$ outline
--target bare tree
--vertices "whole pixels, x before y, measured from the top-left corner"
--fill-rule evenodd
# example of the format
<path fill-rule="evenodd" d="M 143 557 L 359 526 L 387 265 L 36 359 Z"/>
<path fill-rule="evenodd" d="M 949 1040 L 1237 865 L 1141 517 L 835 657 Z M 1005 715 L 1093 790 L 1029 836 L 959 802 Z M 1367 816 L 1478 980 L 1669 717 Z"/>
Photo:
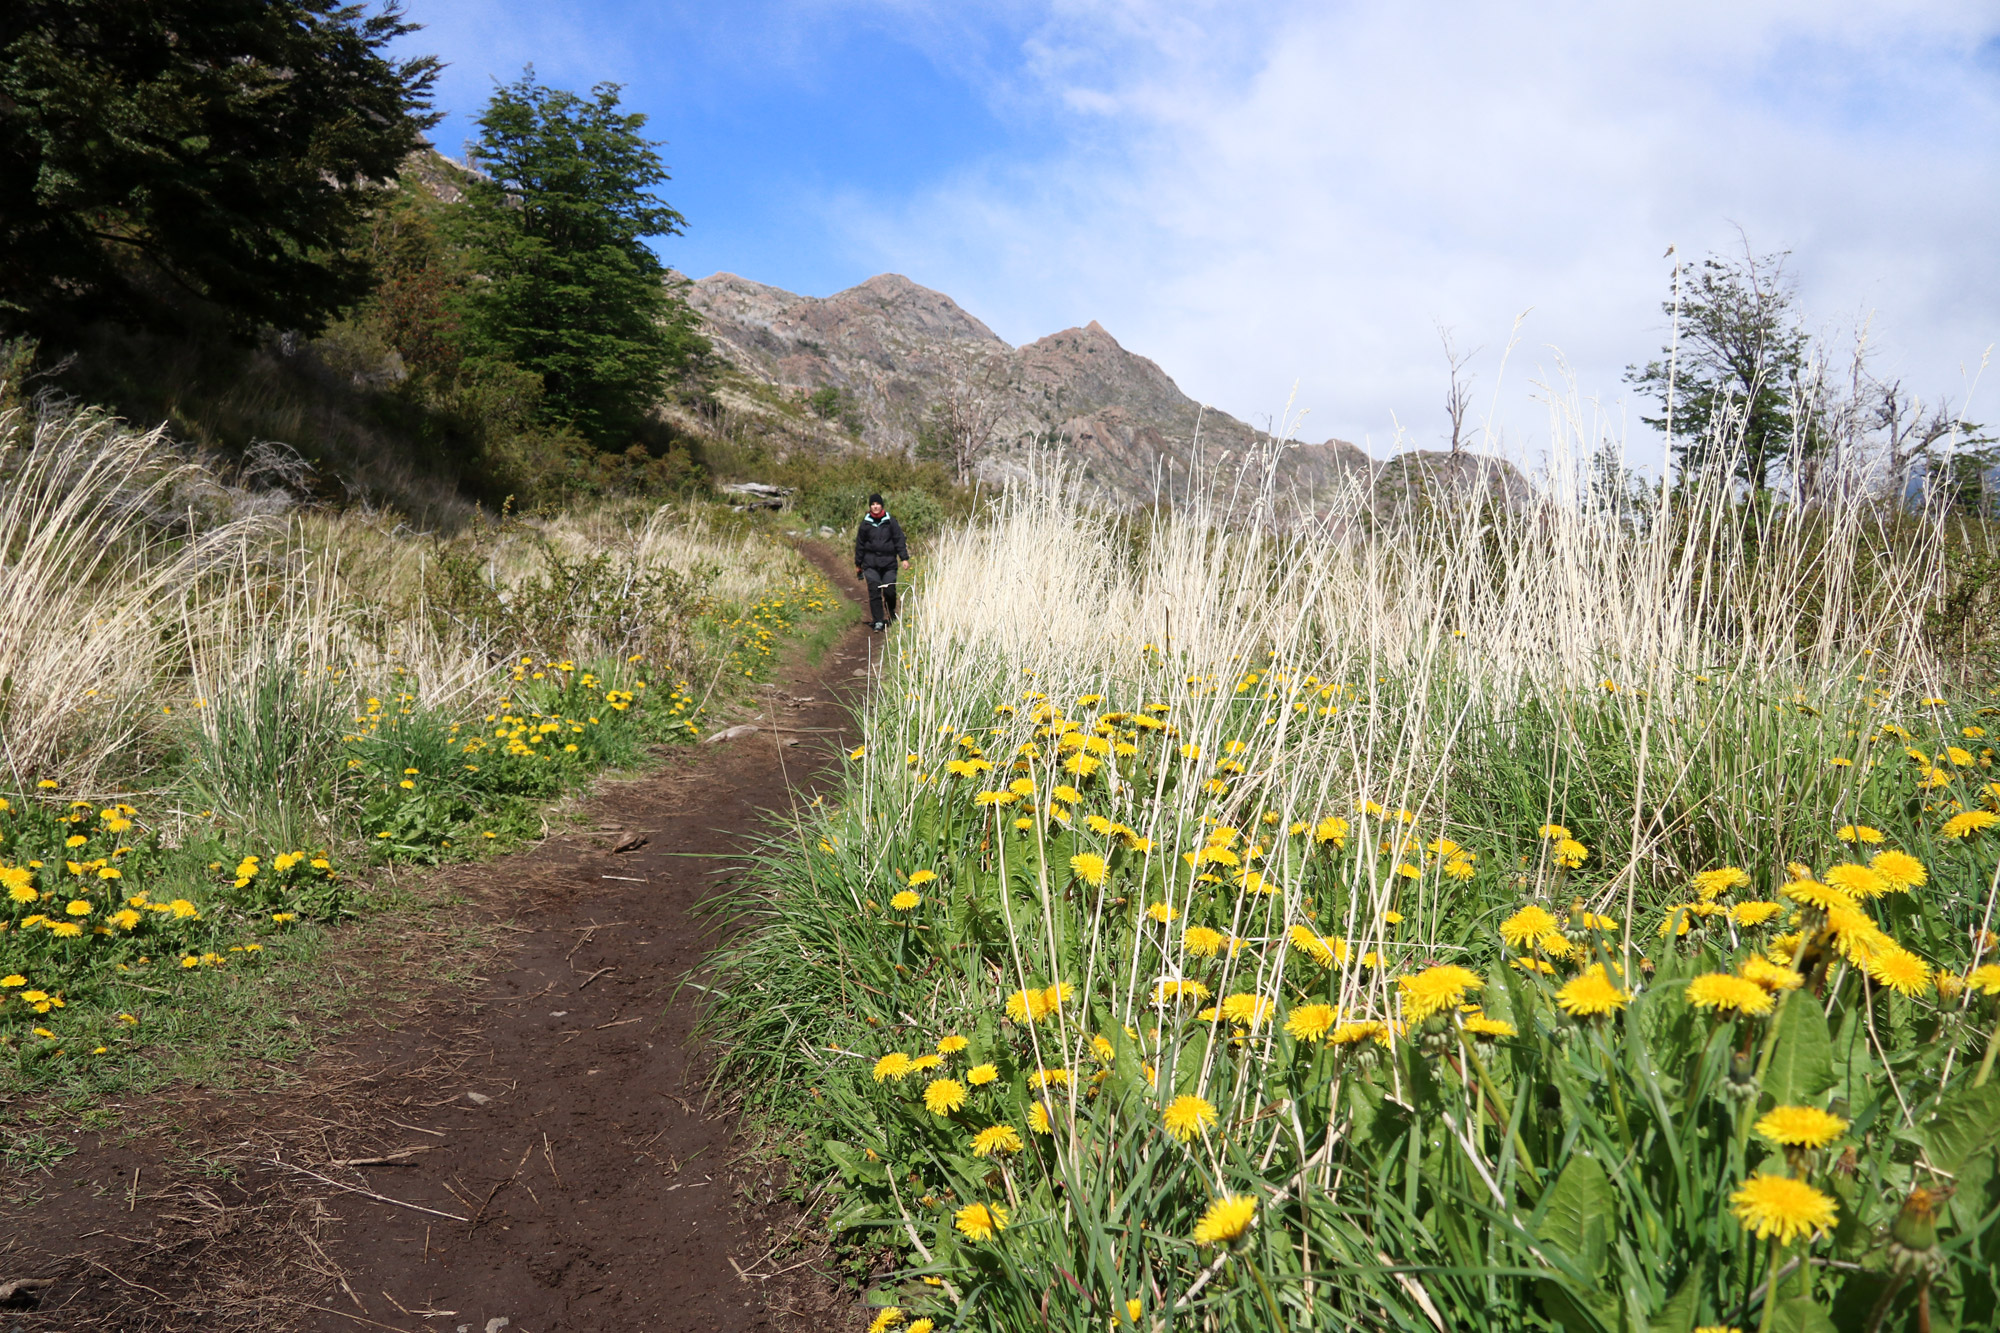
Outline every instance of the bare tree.
<path fill-rule="evenodd" d="M 918 424 L 916 453 L 920 457 L 937 458 L 951 465 L 958 485 L 969 484 L 973 468 L 993 443 L 994 430 L 1006 405 L 1004 367 L 998 358 L 954 356 L 947 370 L 945 389 L 930 405 L 924 419 Z"/>
<path fill-rule="evenodd" d="M 1900 495 L 1906 486 L 1911 468 L 1920 459 L 1928 458 L 1934 446 L 1955 434 L 1959 424 L 1948 403 L 1940 403 L 1927 409 L 1922 400 L 1906 393 L 1900 380 L 1891 382 L 1873 381 L 1872 426 L 1879 432 L 1883 460 L 1886 466 L 1890 493 Z"/>
<path fill-rule="evenodd" d="M 1466 442 L 1466 428 L 1470 405 L 1471 377 L 1464 375 L 1465 368 L 1481 348 L 1462 351 L 1455 346 L 1452 329 L 1439 324 L 1438 329 L 1449 367 L 1450 379 L 1446 405 L 1450 427 L 1450 452 L 1455 461 L 1463 454 Z"/>

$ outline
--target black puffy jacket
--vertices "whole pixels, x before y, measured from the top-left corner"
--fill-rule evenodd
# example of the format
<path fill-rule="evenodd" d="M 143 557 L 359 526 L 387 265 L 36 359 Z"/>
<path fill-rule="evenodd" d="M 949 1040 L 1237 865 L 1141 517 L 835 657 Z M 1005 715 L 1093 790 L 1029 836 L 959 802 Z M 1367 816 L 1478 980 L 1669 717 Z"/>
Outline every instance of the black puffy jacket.
<path fill-rule="evenodd" d="M 864 515 L 857 531 L 854 550 L 854 563 L 857 568 L 893 569 L 900 561 L 908 559 L 906 541 L 900 525 L 892 515 L 886 514 L 880 520 Z"/>

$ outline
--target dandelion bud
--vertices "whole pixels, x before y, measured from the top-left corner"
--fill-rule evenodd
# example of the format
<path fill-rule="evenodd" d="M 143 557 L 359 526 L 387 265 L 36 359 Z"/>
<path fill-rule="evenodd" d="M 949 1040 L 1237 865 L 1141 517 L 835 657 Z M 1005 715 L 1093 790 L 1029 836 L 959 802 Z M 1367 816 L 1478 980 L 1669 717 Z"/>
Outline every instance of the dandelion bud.
<path fill-rule="evenodd" d="M 1747 1053 L 1737 1052 L 1732 1058 L 1730 1069 L 1725 1079 L 1723 1091 L 1728 1096 L 1739 1101 L 1749 1101 L 1759 1093 L 1759 1086 L 1752 1059 Z"/>
<path fill-rule="evenodd" d="M 1943 1254 L 1937 1249 L 1936 1214 L 1938 1207 L 1949 1195 L 1949 1189 L 1932 1189 L 1917 1185 L 1907 1196 L 1893 1225 L 1888 1249 L 1890 1257 L 1897 1270 L 1907 1275 L 1922 1272 L 1935 1273 L 1943 1266 Z"/>

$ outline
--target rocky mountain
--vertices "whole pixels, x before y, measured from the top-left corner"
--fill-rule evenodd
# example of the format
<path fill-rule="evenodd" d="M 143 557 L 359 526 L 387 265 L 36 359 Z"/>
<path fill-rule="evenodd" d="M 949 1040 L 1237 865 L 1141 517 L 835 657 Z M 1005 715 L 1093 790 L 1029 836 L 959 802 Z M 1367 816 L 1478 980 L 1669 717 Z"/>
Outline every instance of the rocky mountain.
<path fill-rule="evenodd" d="M 1015 348 L 947 296 L 888 273 L 826 298 L 806 297 L 723 272 L 689 283 L 685 292 L 728 368 L 717 393 L 734 430 L 761 437 L 770 447 L 899 451 L 969 444 L 964 468 L 972 478 L 998 483 L 1056 457 L 1080 470 L 1085 485 L 1103 502 L 1129 506 L 1186 493 L 1191 468 L 1204 484 L 1254 493 L 1269 481 L 1268 502 L 1280 513 L 1321 512 L 1389 481 L 1397 501 L 1429 482 L 1456 490 L 1487 484 L 1496 498 L 1513 500 L 1527 485 L 1510 466 L 1495 484 L 1470 458 L 1412 454 L 1380 466 L 1352 443 L 1282 441 L 1188 397 L 1156 363 L 1126 349 L 1096 321 Z"/>
<path fill-rule="evenodd" d="M 685 292 L 734 375 L 725 377 L 719 396 L 740 421 L 771 437 L 793 436 L 800 445 L 913 451 L 922 437 L 970 438 L 979 446 L 968 470 L 975 478 L 998 483 L 1059 452 L 1106 502 L 1131 505 L 1185 490 L 1190 465 L 1199 462 L 1204 478 L 1232 482 L 1246 464 L 1260 478 L 1274 452 L 1280 504 L 1313 506 L 1371 477 L 1368 456 L 1349 442 L 1283 443 L 1185 395 L 1157 364 L 1122 347 L 1099 323 L 1068 329 L 1014 348 L 948 297 L 895 274 L 881 275 L 827 298 L 806 297 L 724 273 L 694 281 Z M 797 409 L 817 392 L 830 420 L 818 424 Z"/>

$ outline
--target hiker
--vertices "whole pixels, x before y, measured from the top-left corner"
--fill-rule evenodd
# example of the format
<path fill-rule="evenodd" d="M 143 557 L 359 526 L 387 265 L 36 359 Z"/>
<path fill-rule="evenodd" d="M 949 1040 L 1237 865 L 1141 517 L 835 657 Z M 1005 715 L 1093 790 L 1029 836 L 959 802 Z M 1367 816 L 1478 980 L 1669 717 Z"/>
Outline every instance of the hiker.
<path fill-rule="evenodd" d="M 897 614 L 897 575 L 899 562 L 904 569 L 910 565 L 905 537 L 898 521 L 888 514 L 883 497 L 879 494 L 870 494 L 868 512 L 861 520 L 855 537 L 854 558 L 857 578 L 864 580 L 868 587 L 871 627 L 875 631 L 884 631 Z"/>

